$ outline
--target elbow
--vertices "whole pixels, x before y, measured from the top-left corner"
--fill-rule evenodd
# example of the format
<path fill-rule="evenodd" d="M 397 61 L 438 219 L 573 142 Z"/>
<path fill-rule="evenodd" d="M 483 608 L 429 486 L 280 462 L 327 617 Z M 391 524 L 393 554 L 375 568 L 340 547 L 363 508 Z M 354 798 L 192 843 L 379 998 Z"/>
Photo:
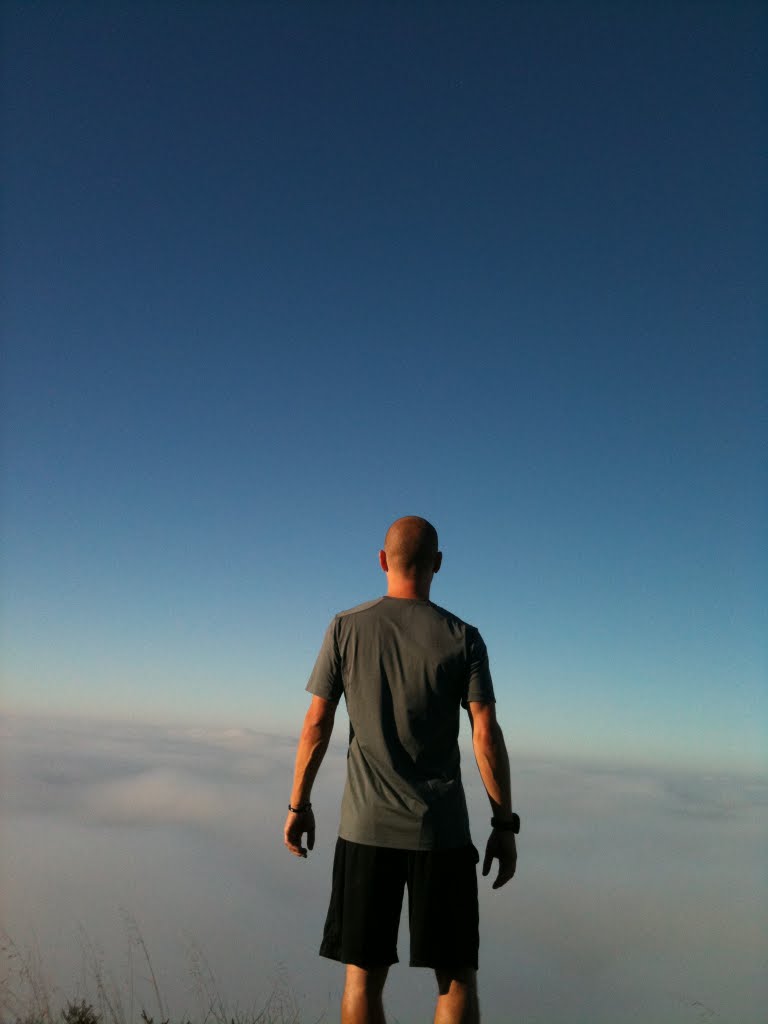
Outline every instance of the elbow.
<path fill-rule="evenodd" d="M 305 734 L 311 735 L 315 738 L 326 739 L 330 738 L 333 728 L 335 716 L 335 705 L 329 705 L 329 708 L 323 714 L 319 714 L 311 707 L 305 718 L 304 727 Z"/>
<path fill-rule="evenodd" d="M 476 750 L 492 750 L 496 748 L 504 742 L 503 733 L 498 723 L 494 720 L 480 726 L 476 726 L 473 732 L 473 744 Z"/>

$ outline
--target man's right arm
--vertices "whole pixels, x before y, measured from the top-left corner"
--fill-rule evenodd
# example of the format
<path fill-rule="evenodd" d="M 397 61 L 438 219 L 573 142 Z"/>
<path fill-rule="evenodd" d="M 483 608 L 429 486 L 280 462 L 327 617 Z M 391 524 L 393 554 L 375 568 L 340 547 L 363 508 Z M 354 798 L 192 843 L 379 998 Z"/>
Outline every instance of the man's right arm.
<path fill-rule="evenodd" d="M 315 837 L 315 819 L 311 809 L 310 796 L 315 777 L 329 745 L 334 723 L 336 704 L 315 695 L 306 714 L 296 756 L 293 787 L 291 791 L 290 807 L 307 806 L 307 810 L 299 812 L 289 811 L 284 830 L 284 844 L 296 856 L 306 857 L 308 849 L 313 850 Z M 301 838 L 307 833 L 307 847 L 302 847 Z"/>
<path fill-rule="evenodd" d="M 495 704 L 470 701 L 467 706 L 472 730 L 473 747 L 479 770 L 491 805 L 493 817 L 501 821 L 512 820 L 512 808 L 510 772 L 508 755 L 502 731 L 496 719 Z M 487 843 L 482 872 L 485 877 L 489 872 L 493 859 L 499 859 L 499 870 L 493 885 L 494 889 L 503 886 L 515 873 L 517 856 L 514 832 L 493 829 Z"/>

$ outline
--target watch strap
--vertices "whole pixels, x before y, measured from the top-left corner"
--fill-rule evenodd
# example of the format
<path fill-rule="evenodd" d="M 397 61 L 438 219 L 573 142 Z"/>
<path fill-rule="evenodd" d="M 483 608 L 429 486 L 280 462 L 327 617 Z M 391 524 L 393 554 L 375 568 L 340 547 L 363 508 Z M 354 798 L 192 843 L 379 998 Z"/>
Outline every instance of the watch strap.
<path fill-rule="evenodd" d="M 520 827 L 520 820 L 519 815 L 513 812 L 509 819 L 501 819 L 494 816 L 491 820 L 491 825 L 493 829 L 500 831 L 509 831 L 519 835 Z"/>

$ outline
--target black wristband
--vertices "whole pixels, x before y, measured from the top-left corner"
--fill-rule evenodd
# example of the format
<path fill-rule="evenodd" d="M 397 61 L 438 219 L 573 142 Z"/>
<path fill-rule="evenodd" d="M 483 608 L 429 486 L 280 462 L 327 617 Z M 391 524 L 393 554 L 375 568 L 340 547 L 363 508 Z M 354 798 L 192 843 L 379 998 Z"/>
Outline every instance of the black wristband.
<path fill-rule="evenodd" d="M 494 816 L 491 820 L 491 825 L 493 829 L 501 831 L 510 831 L 515 834 L 519 834 L 520 828 L 520 816 L 513 812 L 510 819 L 506 820 L 500 820 Z"/>
<path fill-rule="evenodd" d="M 312 807 L 311 802 L 307 802 L 296 807 L 293 807 L 289 802 L 288 808 L 290 812 L 297 813 L 303 813 L 309 811 Z"/>

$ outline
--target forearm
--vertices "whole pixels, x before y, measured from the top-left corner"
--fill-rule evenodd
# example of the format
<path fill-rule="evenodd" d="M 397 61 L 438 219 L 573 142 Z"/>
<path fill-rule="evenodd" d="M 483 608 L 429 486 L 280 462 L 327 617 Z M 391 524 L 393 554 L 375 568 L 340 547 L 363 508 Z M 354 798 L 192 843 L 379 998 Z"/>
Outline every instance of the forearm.
<path fill-rule="evenodd" d="M 508 817 L 512 811 L 511 785 L 509 759 L 502 731 L 495 721 L 487 730 L 480 731 L 476 729 L 473 735 L 473 743 L 475 755 L 483 783 L 485 787 L 494 816 Z"/>
<path fill-rule="evenodd" d="M 294 777 L 290 802 L 292 806 L 298 806 L 309 801 L 312 787 L 319 768 L 330 742 L 331 732 L 327 727 L 312 721 L 308 716 L 305 720 L 298 746 L 295 764 Z"/>

